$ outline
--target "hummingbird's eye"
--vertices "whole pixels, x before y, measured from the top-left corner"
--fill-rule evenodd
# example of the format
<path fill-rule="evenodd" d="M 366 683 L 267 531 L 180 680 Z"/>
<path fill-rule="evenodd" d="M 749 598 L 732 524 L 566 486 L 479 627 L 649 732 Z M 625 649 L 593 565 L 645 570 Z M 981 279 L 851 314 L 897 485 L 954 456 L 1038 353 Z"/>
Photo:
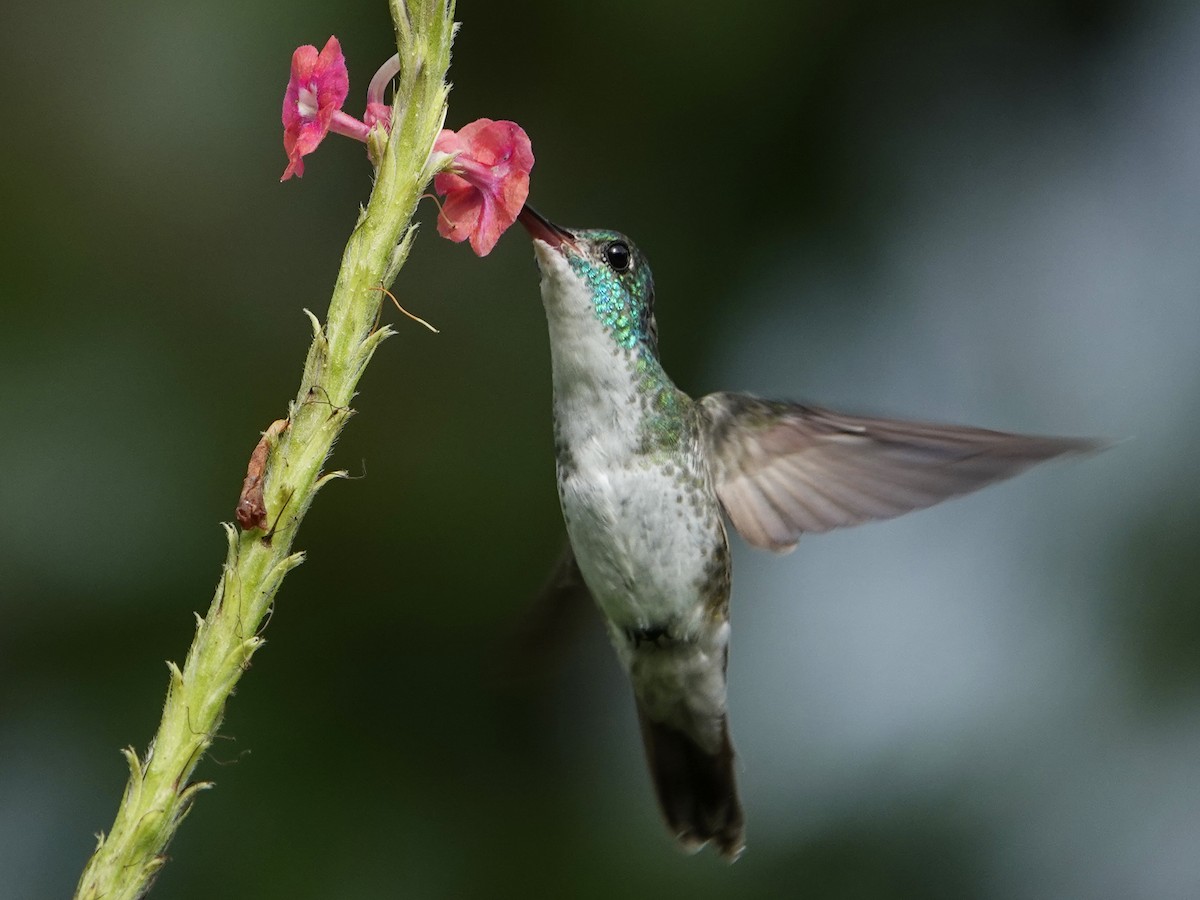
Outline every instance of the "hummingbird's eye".
<path fill-rule="evenodd" d="M 631 255 L 628 245 L 620 241 L 614 241 L 606 246 L 603 252 L 608 265 L 616 272 L 622 273 L 628 270 L 631 262 Z"/>

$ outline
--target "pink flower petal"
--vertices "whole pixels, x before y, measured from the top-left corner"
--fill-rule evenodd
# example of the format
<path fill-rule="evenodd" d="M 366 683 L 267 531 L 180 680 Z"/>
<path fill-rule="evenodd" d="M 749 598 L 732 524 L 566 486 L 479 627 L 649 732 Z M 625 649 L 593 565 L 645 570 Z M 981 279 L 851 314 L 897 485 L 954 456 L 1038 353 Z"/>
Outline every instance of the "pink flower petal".
<path fill-rule="evenodd" d="M 282 111 L 282 123 L 284 127 L 284 146 L 290 162 L 280 180 L 286 180 L 293 175 L 302 176 L 304 167 L 302 157 L 313 152 L 327 134 L 334 115 L 344 104 L 349 88 L 348 70 L 338 40 L 332 35 L 320 52 L 312 45 L 301 46 L 294 51 L 290 77 L 285 94 Z"/>
<path fill-rule="evenodd" d="M 447 195 L 438 222 L 439 234 L 457 242 L 469 239 L 474 252 L 482 258 L 492 250 L 502 233 L 514 223 L 528 195 L 529 175 L 534 162 L 531 144 L 524 130 L 514 122 L 481 119 L 464 126 L 458 133 L 444 129 L 433 146 L 436 152 L 458 153 L 449 171 L 435 177 L 435 191 Z"/>

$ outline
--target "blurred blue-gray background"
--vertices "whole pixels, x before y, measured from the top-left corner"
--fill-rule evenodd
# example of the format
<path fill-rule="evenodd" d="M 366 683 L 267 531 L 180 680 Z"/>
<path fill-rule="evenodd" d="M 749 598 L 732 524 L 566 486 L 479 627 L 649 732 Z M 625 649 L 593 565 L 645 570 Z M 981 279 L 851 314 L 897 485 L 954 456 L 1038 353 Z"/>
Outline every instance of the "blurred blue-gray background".
<path fill-rule="evenodd" d="M 785 559 L 737 547 L 730 699 L 751 843 L 737 866 L 678 855 L 659 826 L 626 687 L 593 615 L 563 637 L 557 661 L 519 687 L 499 679 L 506 643 L 559 551 L 562 534 L 553 482 L 547 342 L 529 241 L 513 231 L 485 261 L 433 234 L 433 212 L 395 289 L 403 304 L 442 328 L 437 337 L 402 319 L 363 380 L 357 410 L 332 463 L 367 476 L 323 491 L 299 535 L 309 561 L 286 580 L 262 650 L 229 707 L 222 736 L 197 776 L 217 781 L 183 825 L 155 898 L 501 897 L 1180 898 L 1200 897 L 1200 358 L 1200 7 L 1179 2 L 780 0 L 743 4 L 626 0 L 602 3 L 461 3 L 449 126 L 485 116 L 518 120 L 534 139 L 533 203 L 561 223 L 627 231 L 654 262 L 664 362 L 684 390 L 744 389 L 853 411 L 1120 440 L 1114 448 L 891 523 L 806 539 Z M 338 34 L 350 63 L 353 113 L 374 67 L 392 51 L 385 3 L 12 4 L 0 17 L 7 120 L 0 137 L 0 323 L 0 898 L 66 897 L 100 830 L 108 828 L 126 776 L 119 747 L 146 748 L 166 684 L 165 659 L 181 660 L 215 583 L 248 452 L 296 389 L 309 331 L 301 307 L 324 311 L 344 241 L 371 183 L 362 147 L 334 137 L 309 159 L 305 179 L 284 184 L 279 108 L 292 48 Z"/>

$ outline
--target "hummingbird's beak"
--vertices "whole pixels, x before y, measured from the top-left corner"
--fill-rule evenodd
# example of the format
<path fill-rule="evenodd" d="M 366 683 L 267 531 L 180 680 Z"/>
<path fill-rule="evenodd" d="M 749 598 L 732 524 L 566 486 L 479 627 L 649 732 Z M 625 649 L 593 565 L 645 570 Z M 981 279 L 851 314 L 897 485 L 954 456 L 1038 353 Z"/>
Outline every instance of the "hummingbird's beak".
<path fill-rule="evenodd" d="M 576 250 L 575 235 L 569 231 L 554 224 L 526 204 L 517 218 L 534 239 L 543 241 L 555 249 L 561 249 L 564 244 Z"/>

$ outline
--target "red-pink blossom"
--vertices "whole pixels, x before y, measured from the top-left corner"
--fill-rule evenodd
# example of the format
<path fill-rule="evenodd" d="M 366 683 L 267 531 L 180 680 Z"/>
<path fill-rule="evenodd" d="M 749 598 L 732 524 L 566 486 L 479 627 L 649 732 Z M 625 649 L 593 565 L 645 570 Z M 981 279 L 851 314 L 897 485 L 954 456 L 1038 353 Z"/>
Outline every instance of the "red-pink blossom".
<path fill-rule="evenodd" d="M 477 256 L 485 256 L 492 250 L 502 233 L 514 224 L 528 194 L 529 176 L 534 160 L 528 135 L 514 122 L 479 119 L 456 132 L 444 129 L 434 143 L 432 165 L 441 171 L 435 177 L 435 190 L 446 197 L 437 223 L 440 234 L 457 242 L 468 240 Z M 336 37 L 331 36 L 321 51 L 308 44 L 295 50 L 283 105 L 284 145 L 289 161 L 280 181 L 304 175 L 303 157 L 313 152 L 330 131 L 367 143 L 374 129 L 390 132 L 392 108 L 383 101 L 387 86 L 401 69 L 398 55 L 384 62 L 369 84 L 363 121 L 342 111 L 350 87 L 346 62 Z"/>
<path fill-rule="evenodd" d="M 280 181 L 302 176 L 304 169 L 303 157 L 313 152 L 330 130 L 350 135 L 364 141 L 368 128 L 340 110 L 349 91 L 348 71 L 338 40 L 332 35 L 320 52 L 312 45 L 299 46 L 293 54 L 290 77 L 285 94 L 282 111 L 282 122 L 284 126 L 284 145 L 289 161 Z"/>
<path fill-rule="evenodd" d="M 514 223 L 528 195 L 530 173 L 534 160 L 530 141 L 523 129 L 514 122 L 479 119 L 457 131 L 443 130 L 434 145 L 434 152 L 456 154 L 447 171 L 435 176 L 435 190 L 446 197 L 437 223 L 440 235 L 457 242 L 469 239 L 475 253 L 482 257 L 491 251 L 502 233 Z"/>

